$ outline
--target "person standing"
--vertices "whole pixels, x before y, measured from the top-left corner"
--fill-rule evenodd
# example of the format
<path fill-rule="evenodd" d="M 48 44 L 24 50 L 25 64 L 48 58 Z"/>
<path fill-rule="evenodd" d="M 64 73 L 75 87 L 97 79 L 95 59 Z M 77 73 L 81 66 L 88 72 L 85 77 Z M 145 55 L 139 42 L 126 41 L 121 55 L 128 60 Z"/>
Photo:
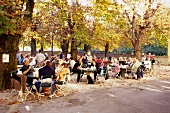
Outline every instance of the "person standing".
<path fill-rule="evenodd" d="M 16 54 L 17 60 L 17 65 L 22 64 L 20 62 L 21 58 L 20 55 L 21 57 L 20 53 L 18 53 Z"/>
<path fill-rule="evenodd" d="M 149 53 L 148 56 L 148 60 L 151 61 L 152 61 L 153 57 L 151 53 Z"/>
<path fill-rule="evenodd" d="M 38 68 L 43 67 L 43 63 L 45 59 L 46 58 L 44 54 L 43 55 L 41 50 L 40 49 L 38 54 L 36 54 L 36 57 L 35 57 L 37 61 Z"/>
<path fill-rule="evenodd" d="M 23 65 L 24 58 L 23 54 L 20 54 L 20 63 L 19 64 Z"/>
<path fill-rule="evenodd" d="M 61 52 L 59 56 L 60 56 L 60 59 L 63 59 L 64 57 L 63 53 Z"/>

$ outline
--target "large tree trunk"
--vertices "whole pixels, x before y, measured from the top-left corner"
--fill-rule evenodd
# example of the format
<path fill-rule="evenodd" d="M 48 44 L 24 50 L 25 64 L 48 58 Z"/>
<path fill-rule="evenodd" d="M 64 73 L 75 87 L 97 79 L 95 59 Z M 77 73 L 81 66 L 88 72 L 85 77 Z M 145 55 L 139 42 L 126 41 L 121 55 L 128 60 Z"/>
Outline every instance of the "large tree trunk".
<path fill-rule="evenodd" d="M 105 46 L 105 57 L 108 57 L 109 49 L 109 43 L 107 42 Z"/>
<path fill-rule="evenodd" d="M 42 41 L 41 43 L 41 50 L 43 53 L 44 49 L 44 45 Z"/>
<path fill-rule="evenodd" d="M 62 47 L 60 48 L 62 48 L 62 52 L 64 55 L 66 57 L 68 53 L 69 43 L 70 42 L 66 39 L 63 39 L 62 43 Z"/>
<path fill-rule="evenodd" d="M 72 39 L 71 46 L 71 55 L 74 60 L 77 60 L 77 54 L 78 50 L 77 49 L 76 41 L 73 37 Z"/>
<path fill-rule="evenodd" d="M 18 50 L 18 45 L 20 37 L 20 35 L 8 35 L 4 34 L 0 36 L 0 45 L 1 43 L 0 48 L 0 62 L 1 60 L 0 65 L 0 90 L 9 89 L 11 86 L 11 80 L 10 82 L 11 77 L 10 72 L 16 70 L 17 68 L 17 60 L 16 55 L 19 49 Z M 3 60 L 2 55 L 5 54 L 9 55 L 9 62 L 2 62 Z"/>
<path fill-rule="evenodd" d="M 139 60 L 140 62 L 141 60 L 141 55 L 142 45 L 141 38 L 139 36 L 138 41 L 137 39 L 133 45 L 134 49 L 134 54 L 135 58 Z"/>
<path fill-rule="evenodd" d="M 27 21 L 25 21 L 27 25 L 31 24 L 32 22 L 32 17 L 34 5 L 34 0 L 27 0 L 26 3 L 26 7 L 25 11 L 28 12 L 24 15 L 24 19 Z M 35 56 L 36 54 L 36 40 L 33 38 L 31 38 L 31 55 Z M 36 30 L 36 26 L 34 24 L 32 27 L 33 32 L 34 31 Z"/>
<path fill-rule="evenodd" d="M 141 28 L 139 31 L 140 32 L 135 32 L 135 38 L 136 36 L 134 43 L 133 42 L 134 51 L 134 55 L 140 62 L 141 60 L 141 56 L 142 44 L 142 40 L 144 36 L 144 31 L 145 33 L 144 29 Z"/>
<path fill-rule="evenodd" d="M 36 55 L 36 40 L 37 39 L 33 38 L 31 40 L 31 55 L 34 56 Z"/>
<path fill-rule="evenodd" d="M 87 44 L 84 44 L 84 50 L 86 53 L 90 52 L 91 48 L 91 45 Z"/>

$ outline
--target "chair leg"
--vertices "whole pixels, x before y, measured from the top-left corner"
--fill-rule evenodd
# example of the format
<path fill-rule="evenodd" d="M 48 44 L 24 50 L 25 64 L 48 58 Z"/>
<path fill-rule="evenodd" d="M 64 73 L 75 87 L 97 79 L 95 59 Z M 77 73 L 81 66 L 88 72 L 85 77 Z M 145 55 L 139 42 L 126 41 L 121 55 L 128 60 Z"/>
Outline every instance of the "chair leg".
<path fill-rule="evenodd" d="M 77 75 L 76 77 L 77 74 L 71 74 L 70 81 L 73 81 L 73 83 L 76 83 L 77 79 Z"/>
<path fill-rule="evenodd" d="M 34 93 L 32 93 L 32 89 L 34 89 L 32 87 L 34 86 L 31 86 L 29 91 L 28 87 L 26 87 L 26 91 L 25 100 L 27 100 L 27 96 L 30 94 L 33 95 L 34 99 L 35 97 Z"/>
<path fill-rule="evenodd" d="M 17 98 L 18 102 L 22 102 L 26 100 L 23 99 L 25 99 L 24 97 L 24 93 L 22 91 L 22 87 L 21 90 L 20 90 L 18 95 Z"/>

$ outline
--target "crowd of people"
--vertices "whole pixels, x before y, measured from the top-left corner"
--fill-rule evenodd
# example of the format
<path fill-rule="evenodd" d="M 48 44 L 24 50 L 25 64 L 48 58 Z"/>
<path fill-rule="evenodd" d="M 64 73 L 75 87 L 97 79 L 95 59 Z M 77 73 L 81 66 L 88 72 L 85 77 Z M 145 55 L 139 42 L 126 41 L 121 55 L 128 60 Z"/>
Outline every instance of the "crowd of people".
<path fill-rule="evenodd" d="M 28 77 L 33 77 L 34 68 L 39 68 L 38 74 L 40 79 L 41 75 L 53 75 L 53 80 L 58 81 L 65 81 L 70 82 L 70 74 L 66 74 L 71 72 L 73 73 L 77 73 L 77 82 L 81 82 L 80 81 L 84 73 L 82 70 L 82 68 L 87 68 L 94 67 L 95 69 L 93 73 L 94 73 L 94 83 L 97 79 L 97 75 L 100 74 L 101 74 L 102 70 L 106 69 L 105 70 L 106 76 L 105 74 L 105 79 L 108 79 L 109 77 L 108 72 L 107 74 L 108 68 L 108 66 L 113 67 L 116 69 L 117 75 L 116 77 L 118 78 L 123 75 L 122 74 L 123 70 L 121 70 L 122 66 L 127 65 L 131 67 L 132 71 L 132 77 L 135 78 L 135 74 L 137 74 L 137 79 L 139 79 L 143 77 L 142 70 L 143 70 L 142 65 L 146 60 L 150 60 L 153 63 L 155 63 L 154 57 L 150 54 L 146 57 L 146 55 L 143 56 L 141 61 L 139 61 L 135 58 L 128 57 L 130 58 L 123 57 L 119 57 L 118 59 L 114 57 L 104 58 L 93 56 L 89 54 L 84 53 L 84 55 L 82 56 L 78 56 L 76 61 L 71 57 L 68 58 L 67 56 L 65 57 L 61 51 L 60 55 L 56 56 L 50 56 L 46 53 L 47 54 L 43 54 L 41 50 L 40 50 L 38 54 L 37 53 L 35 57 L 28 55 L 27 53 L 24 57 L 23 54 L 20 54 L 20 56 L 17 56 L 18 62 L 18 64 L 23 65 L 21 69 L 22 73 Z M 51 94 L 55 91 L 53 89 L 52 87 Z M 32 82 L 31 80 L 28 82 Z"/>

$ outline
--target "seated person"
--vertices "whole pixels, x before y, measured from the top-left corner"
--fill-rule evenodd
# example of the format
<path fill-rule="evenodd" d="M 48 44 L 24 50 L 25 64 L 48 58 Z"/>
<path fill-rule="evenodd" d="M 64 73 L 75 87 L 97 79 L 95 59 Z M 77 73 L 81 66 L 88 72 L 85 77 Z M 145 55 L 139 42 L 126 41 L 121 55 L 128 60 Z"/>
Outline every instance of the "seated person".
<path fill-rule="evenodd" d="M 52 61 L 52 67 L 55 71 L 56 68 L 56 66 L 57 68 L 59 64 L 59 60 L 58 57 L 54 57 L 56 58 Z"/>
<path fill-rule="evenodd" d="M 74 72 L 72 73 L 77 73 L 78 74 L 77 81 L 78 82 L 80 82 L 80 78 L 82 71 L 81 72 L 82 63 L 82 59 L 80 58 L 79 57 L 78 62 L 76 62 L 72 70 Z"/>
<path fill-rule="evenodd" d="M 137 59 L 133 59 L 132 74 L 132 78 L 134 78 L 134 74 L 137 74 L 138 67 L 140 66 L 139 61 Z"/>
<path fill-rule="evenodd" d="M 95 70 L 96 68 L 96 66 L 97 62 L 96 64 L 95 59 L 92 59 L 91 66 L 92 68 L 93 66 Z M 96 81 L 97 71 L 98 70 L 94 71 L 94 81 Z"/>
<path fill-rule="evenodd" d="M 71 56 L 70 61 L 70 70 L 72 73 L 72 70 L 76 62 L 75 61 Z"/>
<path fill-rule="evenodd" d="M 65 77 L 65 74 L 70 73 L 70 71 L 66 63 L 64 63 L 62 64 L 63 68 L 57 73 L 57 77 L 56 81 L 65 81 L 66 78 L 69 83 L 70 81 L 70 75 L 66 75 Z"/>
<path fill-rule="evenodd" d="M 107 67 L 103 64 L 102 60 L 100 60 L 98 59 L 96 63 L 96 71 L 94 73 L 94 79 L 96 82 L 96 78 L 97 74 L 101 74 L 102 70 L 105 69 L 105 71 L 107 71 Z M 106 74 L 105 79 L 108 79 L 108 74 Z M 106 72 L 105 72 L 105 73 L 106 73 Z"/>
<path fill-rule="evenodd" d="M 152 67 L 155 63 L 155 59 L 153 58 L 152 58 L 151 63 Z"/>
<path fill-rule="evenodd" d="M 39 78 L 41 78 L 41 75 L 53 75 L 54 80 L 55 78 L 55 71 L 52 67 L 52 62 L 48 60 L 47 59 L 45 66 L 39 69 Z"/>
<path fill-rule="evenodd" d="M 118 61 L 115 57 L 112 64 L 111 63 L 112 67 L 112 72 L 115 72 L 116 74 L 120 72 L 120 65 L 119 67 Z"/>
<path fill-rule="evenodd" d="M 108 65 L 109 62 L 107 57 L 103 59 L 103 61 L 104 65 Z"/>
<path fill-rule="evenodd" d="M 23 72 L 21 73 L 27 77 L 26 83 L 29 84 L 27 85 L 32 84 L 33 80 L 31 77 L 33 77 L 34 68 L 33 67 L 29 65 L 29 59 L 26 58 L 24 61 L 24 64 L 20 70 L 21 71 Z M 22 84 L 22 88 L 23 94 L 25 91 L 26 84 L 24 83 L 20 83 Z M 23 82 L 25 82 L 24 80 Z M 21 80 L 21 82 L 22 82 L 22 81 Z"/>
<path fill-rule="evenodd" d="M 131 57 L 130 56 L 126 62 L 126 64 L 132 67 L 133 63 L 133 61 Z"/>
<path fill-rule="evenodd" d="M 82 64 L 83 69 L 84 68 L 87 68 L 88 64 L 88 61 L 86 56 L 83 56 L 82 61 L 83 66 Z"/>
<path fill-rule="evenodd" d="M 55 73 L 57 73 L 63 68 L 62 64 L 64 63 L 64 60 L 60 59 L 59 61 L 59 65 L 58 63 L 57 67 L 55 67 Z"/>
<path fill-rule="evenodd" d="M 66 63 L 68 66 L 69 64 L 70 63 L 68 58 L 65 58 L 64 63 Z"/>
<path fill-rule="evenodd" d="M 28 77 L 33 77 L 33 73 L 34 69 L 33 67 L 29 65 L 29 59 L 25 59 L 24 62 L 24 64 L 20 70 L 21 72 L 22 70 L 22 74 L 27 76 Z"/>
<path fill-rule="evenodd" d="M 96 64 L 95 59 L 92 59 L 91 66 L 96 67 Z"/>
<path fill-rule="evenodd" d="M 40 79 L 42 75 L 53 75 L 53 78 L 51 79 L 56 79 L 55 72 L 55 71 L 52 67 L 52 62 L 48 60 L 46 61 L 46 65 L 43 67 L 39 69 L 39 77 Z M 51 96 L 54 92 L 54 81 L 52 81 Z"/>

